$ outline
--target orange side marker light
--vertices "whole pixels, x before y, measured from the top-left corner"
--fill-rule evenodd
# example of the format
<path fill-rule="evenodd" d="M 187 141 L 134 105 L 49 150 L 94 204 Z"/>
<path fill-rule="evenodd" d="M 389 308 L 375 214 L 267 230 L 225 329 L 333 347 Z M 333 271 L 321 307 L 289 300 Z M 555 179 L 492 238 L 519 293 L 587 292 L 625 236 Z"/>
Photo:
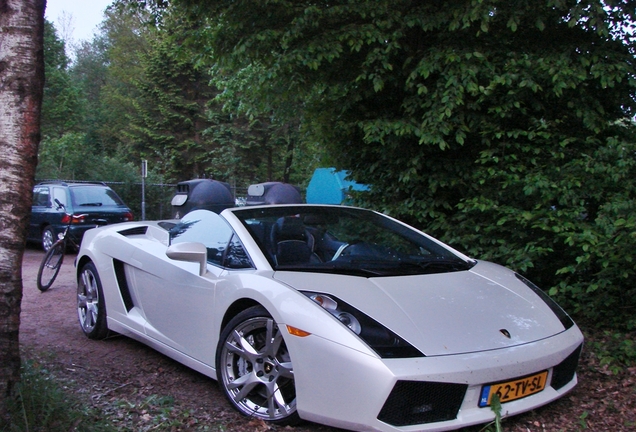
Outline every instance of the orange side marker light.
<path fill-rule="evenodd" d="M 299 337 L 306 337 L 310 335 L 312 334 L 310 333 L 295 327 L 288 325 L 286 325 L 289 334 Z"/>

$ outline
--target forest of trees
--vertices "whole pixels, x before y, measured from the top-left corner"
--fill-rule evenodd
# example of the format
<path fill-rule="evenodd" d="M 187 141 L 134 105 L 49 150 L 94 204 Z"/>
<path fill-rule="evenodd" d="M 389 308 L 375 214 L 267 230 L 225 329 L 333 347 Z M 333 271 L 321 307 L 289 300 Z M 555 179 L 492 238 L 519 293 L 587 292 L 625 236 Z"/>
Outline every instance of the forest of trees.
<path fill-rule="evenodd" d="M 629 1 L 563 0 L 529 1 L 468 0 L 452 2 L 403 0 L 343 1 L 241 0 L 227 1 L 171 0 L 118 0 L 109 8 L 95 37 L 70 52 L 50 22 L 45 25 L 46 86 L 37 177 L 137 183 L 140 160 L 148 159 L 151 183 L 171 183 L 201 177 L 220 179 L 240 189 L 261 181 L 284 181 L 305 187 L 315 167 L 333 166 L 350 171 L 354 179 L 372 188 L 356 197 L 358 203 L 405 220 L 477 258 L 493 260 L 524 273 L 582 319 L 623 330 L 636 328 L 636 186 L 636 125 L 636 78 L 634 26 L 636 12 Z"/>
<path fill-rule="evenodd" d="M 243 193 L 249 184 L 267 181 L 282 181 L 306 186 L 313 170 L 320 162 L 319 152 L 308 142 L 299 140 L 300 130 L 296 118 L 281 124 L 272 113 L 240 115 L 215 98 L 220 94 L 210 68 L 196 65 L 197 56 L 179 41 L 182 23 L 168 14 L 162 17 L 161 26 L 154 25 L 157 16 L 146 9 L 134 7 L 137 3 L 122 1 L 108 8 L 99 30 L 91 41 L 81 41 L 79 46 L 68 46 L 51 22 L 45 22 L 45 54 L 46 80 L 42 121 L 42 130 L 37 179 L 93 180 L 134 185 L 140 182 L 140 162 L 145 159 L 149 167 L 149 184 L 170 184 L 195 178 L 213 178 L 227 182 Z M 158 190 L 169 199 L 172 189 Z M 135 211 L 140 203 L 128 200 Z"/>

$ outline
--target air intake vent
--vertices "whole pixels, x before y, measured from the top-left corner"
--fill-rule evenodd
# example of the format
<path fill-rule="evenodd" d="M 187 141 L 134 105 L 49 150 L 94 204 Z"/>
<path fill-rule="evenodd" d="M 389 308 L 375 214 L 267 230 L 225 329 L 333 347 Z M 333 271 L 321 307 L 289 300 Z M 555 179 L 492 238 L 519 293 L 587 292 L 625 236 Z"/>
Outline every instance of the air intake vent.
<path fill-rule="evenodd" d="M 551 385 L 554 389 L 558 390 L 570 382 L 574 377 L 578 364 L 579 359 L 582 349 L 582 345 L 581 345 L 562 362 L 553 369 L 553 373 Z"/>
<path fill-rule="evenodd" d="M 141 227 L 137 227 L 119 231 L 119 235 L 120 234 L 124 236 L 145 235 L 147 231 L 147 227 L 145 226 L 139 226 Z"/>
<path fill-rule="evenodd" d="M 130 291 L 127 281 L 125 271 L 125 264 L 121 261 L 113 258 L 113 265 L 117 281 L 121 296 L 128 313 L 134 306 L 134 305 Z"/>
<path fill-rule="evenodd" d="M 398 381 L 384 405 L 378 417 L 379 420 L 394 426 L 406 426 L 452 420 L 456 418 L 468 386 L 464 384 L 410 381 Z"/>

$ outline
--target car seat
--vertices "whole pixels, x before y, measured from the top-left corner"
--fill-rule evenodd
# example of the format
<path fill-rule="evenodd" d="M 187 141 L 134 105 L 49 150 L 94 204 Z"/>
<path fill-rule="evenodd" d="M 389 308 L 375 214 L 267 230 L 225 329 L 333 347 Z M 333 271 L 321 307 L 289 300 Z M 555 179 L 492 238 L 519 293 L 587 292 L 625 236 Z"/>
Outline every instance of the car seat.
<path fill-rule="evenodd" d="M 313 253 L 314 238 L 306 229 L 302 221 L 299 217 L 288 216 L 280 218 L 272 227 L 271 234 L 271 238 L 272 252 L 277 265 L 288 265 L 301 264 L 320 261 L 317 256 Z"/>

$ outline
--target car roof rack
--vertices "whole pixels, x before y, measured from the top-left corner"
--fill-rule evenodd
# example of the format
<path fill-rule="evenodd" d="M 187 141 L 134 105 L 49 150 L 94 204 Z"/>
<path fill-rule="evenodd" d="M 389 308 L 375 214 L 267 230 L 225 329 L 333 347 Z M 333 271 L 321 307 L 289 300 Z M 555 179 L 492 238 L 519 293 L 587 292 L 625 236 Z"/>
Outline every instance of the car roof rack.
<path fill-rule="evenodd" d="M 109 186 L 105 182 L 101 181 L 66 181 L 46 180 L 48 181 L 43 181 L 36 184 L 36 186 L 41 185 L 50 185 L 52 184 L 65 186 L 84 185 L 94 185 Z"/>

